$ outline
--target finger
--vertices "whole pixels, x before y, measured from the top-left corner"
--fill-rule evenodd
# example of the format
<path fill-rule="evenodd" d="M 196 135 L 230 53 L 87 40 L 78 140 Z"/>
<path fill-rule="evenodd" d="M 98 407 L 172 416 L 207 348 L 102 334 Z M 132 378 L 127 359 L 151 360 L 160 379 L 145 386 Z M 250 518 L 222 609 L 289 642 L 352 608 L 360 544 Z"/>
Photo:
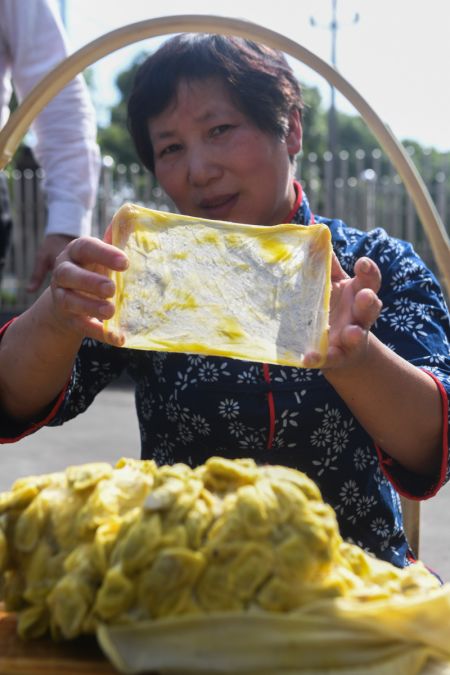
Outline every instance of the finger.
<path fill-rule="evenodd" d="M 125 334 L 117 334 L 112 331 L 107 331 L 104 329 L 104 325 L 102 325 L 102 338 L 96 338 L 102 340 L 107 343 L 119 347 L 124 346 L 125 342 Z"/>
<path fill-rule="evenodd" d="M 52 288 L 69 290 L 105 299 L 113 296 L 115 291 L 115 284 L 107 275 L 80 267 L 68 261 L 63 261 L 54 270 L 51 283 Z"/>
<path fill-rule="evenodd" d="M 361 257 L 356 262 L 354 268 L 354 272 L 356 279 L 357 285 L 360 289 L 364 288 L 368 288 L 376 293 L 380 290 L 381 284 L 381 273 L 377 264 L 368 257 Z"/>
<path fill-rule="evenodd" d="M 71 322 L 74 329 L 84 336 L 119 347 L 123 346 L 125 342 L 125 336 L 122 334 L 116 334 L 111 331 L 105 331 L 103 323 L 93 318 L 74 316 Z"/>
<path fill-rule="evenodd" d="M 374 292 L 369 288 L 364 288 L 356 294 L 353 305 L 352 311 L 354 323 L 364 329 L 369 330 L 378 318 L 382 308 L 382 302 Z"/>
<path fill-rule="evenodd" d="M 98 299 L 72 291 L 72 290 L 59 287 L 54 290 L 54 301 L 59 310 L 66 315 L 91 317 L 100 320 L 109 319 L 114 315 L 115 307 L 113 302 L 106 300 Z"/>
<path fill-rule="evenodd" d="M 66 250 L 66 252 L 70 259 L 77 264 L 85 266 L 90 265 L 102 265 L 110 269 L 117 271 L 122 271 L 126 269 L 128 265 L 128 261 L 127 257 L 123 251 L 116 247 L 93 237 L 82 237 L 70 243 Z"/>
<path fill-rule="evenodd" d="M 319 352 L 314 351 L 306 352 L 303 358 L 303 366 L 306 368 L 316 368 L 320 367 L 323 361 L 323 358 Z"/>
<path fill-rule="evenodd" d="M 349 362 L 349 358 L 352 361 L 360 354 L 367 344 L 368 336 L 368 331 L 357 325 L 348 325 L 341 331 L 340 336 L 339 345 L 330 345 L 327 354 L 325 364 L 321 366 L 322 370 L 330 368 L 337 368 L 342 366 Z"/>
<path fill-rule="evenodd" d="M 340 366 L 343 362 L 345 358 L 345 353 L 343 349 L 339 347 L 334 345 L 330 345 L 327 352 L 325 363 L 321 367 L 323 371 L 329 368 L 334 368 Z"/>
<path fill-rule="evenodd" d="M 345 327 L 341 333 L 341 338 L 342 350 L 344 354 L 353 354 L 353 358 L 366 346 L 368 337 L 368 331 L 362 327 L 354 324 Z"/>

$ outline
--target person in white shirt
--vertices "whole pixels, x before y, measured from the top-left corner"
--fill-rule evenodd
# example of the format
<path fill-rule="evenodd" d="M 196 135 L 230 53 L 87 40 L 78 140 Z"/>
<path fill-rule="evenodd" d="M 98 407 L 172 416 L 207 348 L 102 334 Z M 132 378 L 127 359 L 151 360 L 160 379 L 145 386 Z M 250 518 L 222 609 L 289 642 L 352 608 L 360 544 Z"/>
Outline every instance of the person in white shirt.
<path fill-rule="evenodd" d="M 36 140 L 33 151 L 37 161 L 44 170 L 48 215 L 44 239 L 37 252 L 34 268 L 28 286 L 28 291 L 35 291 L 41 286 L 57 255 L 71 239 L 90 233 L 92 212 L 95 203 L 100 165 L 100 155 L 96 140 L 96 120 L 93 106 L 83 79 L 79 76 L 68 84 L 43 110 L 32 125 Z M 9 114 L 9 103 L 13 87 L 19 103 L 44 76 L 69 54 L 68 40 L 60 16 L 56 0 L 0 0 L 0 125 L 4 126 Z M 4 206 L 0 219 L 0 259 L 5 257 L 9 237 L 10 221 L 7 205 L 7 185 L 2 175 L 3 189 L 0 204 Z"/>

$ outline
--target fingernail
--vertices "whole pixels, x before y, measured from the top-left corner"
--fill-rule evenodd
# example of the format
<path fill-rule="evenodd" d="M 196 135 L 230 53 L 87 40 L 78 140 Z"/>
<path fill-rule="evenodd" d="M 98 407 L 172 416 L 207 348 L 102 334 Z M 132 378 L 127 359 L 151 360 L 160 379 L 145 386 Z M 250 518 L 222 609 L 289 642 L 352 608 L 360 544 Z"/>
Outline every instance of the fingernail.
<path fill-rule="evenodd" d="M 101 295 L 105 297 L 109 297 L 113 295 L 115 290 L 115 286 L 113 282 L 108 280 L 109 281 L 102 282 L 100 287 Z"/>
<path fill-rule="evenodd" d="M 106 341 L 115 346 L 122 347 L 125 343 L 125 335 L 121 333 L 117 334 L 111 331 L 105 331 L 104 333 L 105 339 Z"/>
<path fill-rule="evenodd" d="M 361 269 L 363 273 L 368 273 L 370 269 L 370 264 L 368 260 L 367 259 L 363 259 L 361 262 Z"/>
<path fill-rule="evenodd" d="M 126 257 L 120 256 L 116 256 L 115 259 L 115 264 L 117 269 L 119 270 L 123 270 L 127 269 L 128 265 L 128 260 Z"/>
<path fill-rule="evenodd" d="M 305 355 L 304 359 L 306 363 L 307 363 L 309 367 L 313 367 L 317 366 L 321 359 L 320 355 L 316 352 L 309 352 Z"/>
<path fill-rule="evenodd" d="M 111 303 L 102 303 L 99 307 L 99 313 L 101 317 L 107 318 L 111 317 L 112 313 L 112 308 Z"/>

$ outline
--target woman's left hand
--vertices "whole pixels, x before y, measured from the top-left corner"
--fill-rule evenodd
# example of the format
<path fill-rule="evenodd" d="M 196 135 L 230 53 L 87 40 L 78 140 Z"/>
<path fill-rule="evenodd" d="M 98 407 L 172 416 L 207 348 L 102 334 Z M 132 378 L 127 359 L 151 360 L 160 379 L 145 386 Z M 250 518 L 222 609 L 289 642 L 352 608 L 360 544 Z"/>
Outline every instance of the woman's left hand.
<path fill-rule="evenodd" d="M 331 285 L 329 343 L 326 361 L 321 368 L 340 368 L 357 365 L 358 361 L 364 358 L 367 347 L 369 331 L 377 319 L 382 309 L 382 302 L 377 296 L 381 283 L 381 273 L 376 263 L 366 257 L 358 259 L 354 268 L 354 277 L 349 277 L 342 268 L 337 258 L 333 252 L 331 275 Z M 308 367 L 312 367 L 316 358 L 315 354 L 306 354 L 304 363 Z"/>

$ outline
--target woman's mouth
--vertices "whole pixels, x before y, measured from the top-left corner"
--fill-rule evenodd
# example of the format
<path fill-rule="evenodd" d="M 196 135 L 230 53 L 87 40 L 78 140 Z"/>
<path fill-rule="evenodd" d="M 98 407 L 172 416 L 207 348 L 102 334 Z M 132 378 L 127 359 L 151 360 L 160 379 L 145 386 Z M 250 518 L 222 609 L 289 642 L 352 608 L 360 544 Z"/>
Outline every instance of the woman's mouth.
<path fill-rule="evenodd" d="M 199 207 L 208 218 L 218 220 L 225 220 L 238 201 L 238 193 L 222 195 L 214 197 L 202 199 L 199 204 Z"/>

